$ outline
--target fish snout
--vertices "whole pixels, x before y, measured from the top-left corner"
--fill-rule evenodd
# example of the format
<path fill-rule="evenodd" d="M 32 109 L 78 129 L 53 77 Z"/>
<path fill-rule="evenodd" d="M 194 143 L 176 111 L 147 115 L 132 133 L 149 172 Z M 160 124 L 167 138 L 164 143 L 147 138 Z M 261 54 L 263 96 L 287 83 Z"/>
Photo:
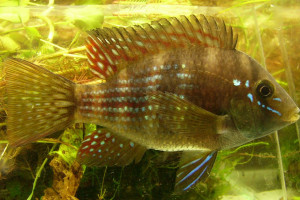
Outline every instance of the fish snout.
<path fill-rule="evenodd" d="M 290 112 L 290 116 L 287 121 L 291 122 L 292 123 L 296 122 L 299 118 L 300 110 L 298 107 L 297 108 Z"/>

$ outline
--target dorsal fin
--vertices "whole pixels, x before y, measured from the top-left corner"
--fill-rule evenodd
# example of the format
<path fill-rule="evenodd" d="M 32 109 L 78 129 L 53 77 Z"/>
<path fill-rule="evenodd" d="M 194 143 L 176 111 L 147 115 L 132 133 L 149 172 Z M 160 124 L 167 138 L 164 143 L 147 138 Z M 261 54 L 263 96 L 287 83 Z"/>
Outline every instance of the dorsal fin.
<path fill-rule="evenodd" d="M 232 27 L 225 25 L 224 21 L 213 17 L 206 17 L 203 15 L 198 16 L 192 15 L 188 17 L 185 16 L 166 18 L 151 22 L 151 24 L 145 24 L 124 28 L 108 28 L 98 29 L 90 31 L 86 46 L 89 63 L 93 72 L 102 79 L 106 79 L 125 67 L 129 65 L 127 63 L 138 60 L 146 55 L 152 55 L 169 49 L 180 48 L 185 48 L 194 45 L 209 47 L 228 49 L 235 49 L 237 41 L 237 35 L 233 37 Z"/>

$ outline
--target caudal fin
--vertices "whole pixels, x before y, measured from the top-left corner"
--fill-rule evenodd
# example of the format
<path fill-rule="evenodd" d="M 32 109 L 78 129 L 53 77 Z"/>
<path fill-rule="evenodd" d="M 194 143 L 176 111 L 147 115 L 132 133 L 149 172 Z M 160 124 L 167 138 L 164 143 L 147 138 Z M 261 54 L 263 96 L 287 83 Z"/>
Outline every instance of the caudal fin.
<path fill-rule="evenodd" d="M 49 135 L 57 131 L 62 130 L 72 124 L 74 120 L 75 102 L 74 89 L 75 91 L 75 83 L 72 82 L 41 67 L 27 61 L 19 59 L 9 59 L 4 62 L 4 66 L 6 71 L 7 91 L 7 136 L 10 144 L 14 146 L 20 146 L 32 142 Z"/>

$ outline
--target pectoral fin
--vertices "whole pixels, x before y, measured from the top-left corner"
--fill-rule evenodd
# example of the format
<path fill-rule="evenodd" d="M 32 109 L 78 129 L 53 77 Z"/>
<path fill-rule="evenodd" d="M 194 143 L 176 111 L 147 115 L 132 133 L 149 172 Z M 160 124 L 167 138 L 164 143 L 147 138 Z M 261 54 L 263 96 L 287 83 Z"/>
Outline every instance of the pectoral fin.
<path fill-rule="evenodd" d="M 105 128 L 100 128 L 89 135 L 85 137 L 85 139 L 82 143 L 77 155 L 77 160 L 81 163 L 90 166 L 124 166 L 129 165 L 134 160 L 136 164 L 141 160 L 146 150 L 146 148 L 124 137 L 118 135 L 110 131 Z"/>
<path fill-rule="evenodd" d="M 183 152 L 183 154 L 180 163 L 180 167 L 177 172 L 175 188 L 175 192 L 179 192 L 188 190 L 189 189 L 194 186 L 197 182 L 206 180 L 206 179 L 209 175 L 215 161 L 217 154 L 218 151 L 211 151 L 205 155 L 194 152 Z"/>
<path fill-rule="evenodd" d="M 175 133 L 181 133 L 186 135 L 203 134 L 216 134 L 218 128 L 223 120 L 223 116 L 219 116 L 199 107 L 192 103 L 187 100 L 181 98 L 174 94 L 169 93 L 165 93 L 157 91 L 153 93 L 149 94 L 149 101 L 153 108 L 156 113 L 160 116 L 164 124 L 171 130 Z"/>

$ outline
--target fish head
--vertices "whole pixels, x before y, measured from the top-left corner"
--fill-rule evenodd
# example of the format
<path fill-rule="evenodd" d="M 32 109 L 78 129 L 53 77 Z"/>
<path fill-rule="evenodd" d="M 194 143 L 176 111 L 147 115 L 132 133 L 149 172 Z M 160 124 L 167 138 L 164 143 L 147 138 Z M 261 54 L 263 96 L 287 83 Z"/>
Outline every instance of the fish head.
<path fill-rule="evenodd" d="M 236 127 L 247 139 L 254 139 L 262 137 L 282 128 L 292 123 L 296 122 L 299 118 L 299 108 L 290 96 L 262 66 L 255 60 L 247 56 L 249 66 L 247 71 L 244 75 L 244 84 L 237 93 L 231 100 L 231 109 L 230 113 Z"/>

